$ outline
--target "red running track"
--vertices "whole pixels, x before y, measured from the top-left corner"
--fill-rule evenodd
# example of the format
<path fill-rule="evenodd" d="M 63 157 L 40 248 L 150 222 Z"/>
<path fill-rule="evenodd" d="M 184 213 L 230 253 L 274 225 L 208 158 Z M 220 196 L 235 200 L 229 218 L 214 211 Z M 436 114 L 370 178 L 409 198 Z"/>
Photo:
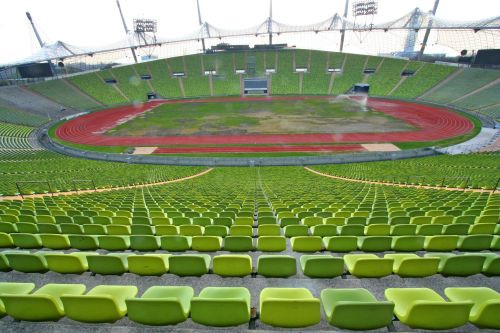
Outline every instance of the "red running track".
<path fill-rule="evenodd" d="M 291 146 L 287 145 L 273 146 L 229 146 L 207 147 L 182 147 L 162 148 L 158 148 L 152 153 L 157 154 L 193 153 L 241 153 L 264 152 L 327 152 L 350 151 L 364 151 L 365 149 L 360 145 L 352 144 L 354 145 L 297 145 Z"/>
<path fill-rule="evenodd" d="M 311 97 L 306 95 L 299 97 L 233 97 L 187 100 L 155 101 L 136 106 L 125 106 L 91 113 L 68 121 L 57 128 L 56 134 L 60 139 L 71 142 L 81 144 L 103 146 L 152 146 L 185 145 L 271 144 L 329 143 L 359 143 L 402 142 L 442 140 L 469 133 L 473 128 L 472 122 L 466 118 L 445 108 L 400 101 L 369 98 L 367 105 L 375 110 L 385 113 L 415 126 L 416 130 L 400 132 L 368 133 L 318 134 L 273 134 L 251 135 L 208 135 L 190 136 L 118 137 L 103 135 L 106 131 L 161 104 L 213 102 L 283 100 L 328 99 L 332 96 Z"/>

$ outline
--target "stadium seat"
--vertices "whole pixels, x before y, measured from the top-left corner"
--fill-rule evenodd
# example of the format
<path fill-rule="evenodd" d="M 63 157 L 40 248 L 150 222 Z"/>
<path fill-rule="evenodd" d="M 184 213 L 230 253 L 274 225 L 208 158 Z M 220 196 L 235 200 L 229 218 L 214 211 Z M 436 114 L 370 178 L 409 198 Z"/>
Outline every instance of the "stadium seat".
<path fill-rule="evenodd" d="M 0 298 L 4 304 L 6 313 L 13 318 L 18 320 L 35 321 L 56 321 L 65 315 L 66 308 L 62 306 L 60 300 L 63 295 L 70 297 L 84 294 L 86 287 L 82 284 L 47 284 L 31 294 L 24 293 L 22 294 L 0 294 Z"/>
<path fill-rule="evenodd" d="M 155 227 L 156 235 L 159 236 L 175 235 L 179 235 L 179 227 L 177 226 L 170 225 L 164 224 L 160 224 L 162 225 L 156 225 Z"/>
<path fill-rule="evenodd" d="M 161 249 L 168 251 L 178 252 L 179 251 L 186 251 L 191 249 L 192 242 L 192 238 L 187 236 L 175 235 L 166 235 L 160 237 L 161 247 Z"/>
<path fill-rule="evenodd" d="M 457 249 L 461 251 L 476 251 L 489 250 L 493 237 L 492 235 L 488 235 L 478 234 L 479 235 L 474 235 L 460 236 L 457 245 Z"/>
<path fill-rule="evenodd" d="M 224 250 L 232 252 L 241 252 L 252 251 L 253 249 L 253 242 L 252 237 L 246 236 L 228 236 L 224 238 Z"/>
<path fill-rule="evenodd" d="M 125 285 L 98 285 L 84 295 L 64 295 L 60 297 L 67 317 L 77 321 L 91 323 L 101 323 L 105 322 L 112 323 L 124 317 L 127 313 L 127 308 L 124 300 L 134 297 L 138 291 L 137 287 Z"/>
<path fill-rule="evenodd" d="M 390 230 L 390 235 L 393 236 L 405 236 L 416 235 L 417 226 L 416 225 L 408 224 L 400 224 L 396 225 L 392 225 Z"/>
<path fill-rule="evenodd" d="M 129 236 L 117 235 L 101 235 L 103 236 L 98 236 L 99 243 L 99 247 L 106 250 L 111 251 L 124 251 L 130 248 L 130 238 Z"/>
<path fill-rule="evenodd" d="M 500 329 L 500 294 L 494 290 L 489 288 L 481 287 L 460 288 L 449 287 L 444 290 L 446 296 L 453 302 L 473 302 L 473 306 L 470 312 L 469 321 L 481 328 Z"/>
<path fill-rule="evenodd" d="M 33 253 L 22 251 L 8 250 L 3 252 L 8 262 L 11 269 L 21 272 L 28 273 L 43 273 L 48 271 L 48 267 L 47 262 L 44 255 L 47 252 L 40 251 Z"/>
<path fill-rule="evenodd" d="M 394 303 L 385 301 L 378 301 L 368 290 L 360 288 L 348 289 L 338 289 L 328 288 L 321 291 L 321 300 L 328 322 L 333 325 L 343 329 L 358 330 L 368 330 L 381 328 L 390 324 L 393 316 Z"/>
<path fill-rule="evenodd" d="M 342 258 L 334 257 L 330 255 L 302 255 L 300 258 L 300 262 L 302 270 L 305 275 L 309 277 L 316 278 L 330 278 L 342 275 L 344 271 L 344 262 Z"/>
<path fill-rule="evenodd" d="M 483 265 L 485 260 L 485 257 L 479 254 L 467 254 L 457 255 L 453 253 L 427 253 L 424 257 L 435 257 L 440 259 L 439 268 L 439 273 L 446 276 L 467 276 L 481 273 L 483 269 Z"/>
<path fill-rule="evenodd" d="M 189 224 L 187 225 L 180 225 L 179 228 L 179 234 L 185 236 L 199 236 L 203 235 L 204 231 L 204 227 L 197 225 L 193 225 Z"/>
<path fill-rule="evenodd" d="M 359 250 L 367 252 L 377 252 L 390 251 L 391 247 L 392 238 L 388 236 L 364 236 L 358 237 L 357 242 L 357 246 Z"/>
<path fill-rule="evenodd" d="M 222 276 L 230 276 L 241 277 L 246 276 L 251 274 L 252 270 L 252 258 L 248 255 L 235 255 L 225 254 L 223 255 L 218 255 L 213 257 L 213 273 Z"/>
<path fill-rule="evenodd" d="M 125 301 L 128 313 L 128 318 L 132 321 L 147 325 L 173 325 L 185 321 L 189 315 L 191 307 L 191 300 L 194 295 L 194 289 L 188 286 L 154 286 L 147 289 L 140 298 L 127 298 Z"/>
<path fill-rule="evenodd" d="M 193 321 L 203 325 L 220 327 L 235 326 L 249 322 L 250 318 L 250 293 L 247 288 L 241 287 L 205 287 L 197 297 L 193 297 L 191 301 L 191 317 Z"/>
<path fill-rule="evenodd" d="M 252 227 L 254 223 L 253 218 L 251 217 L 236 217 L 234 220 L 234 225 L 237 226 L 248 226 Z"/>
<path fill-rule="evenodd" d="M 488 223 L 480 223 L 482 224 L 475 223 L 477 224 L 470 225 L 468 232 L 469 235 L 486 234 L 490 235 L 494 234 L 496 225 L 498 224 Z"/>
<path fill-rule="evenodd" d="M 9 233 L 0 232 L 0 248 L 10 248 L 14 246 L 14 244 L 12 238 Z"/>
<path fill-rule="evenodd" d="M 143 251 L 154 251 L 160 249 L 160 241 L 159 237 L 150 235 L 131 235 L 130 238 L 130 247 L 132 250 Z"/>
<path fill-rule="evenodd" d="M 87 255 L 92 255 L 92 252 L 73 252 L 71 253 L 48 253 L 44 254 L 47 264 L 49 270 L 55 272 L 63 274 L 81 274 L 89 270 Z"/>
<path fill-rule="evenodd" d="M 297 237 L 292 237 L 290 240 L 292 248 L 293 251 L 302 252 L 314 252 L 321 251 L 322 247 L 322 238 L 319 236 L 295 236 Z"/>
<path fill-rule="evenodd" d="M 324 237 L 323 240 L 324 246 L 326 250 L 334 252 L 349 252 L 357 250 L 357 236 L 333 236 L 331 237 Z"/>
<path fill-rule="evenodd" d="M 145 276 L 160 276 L 168 272 L 169 268 L 169 263 L 168 258 L 172 255 L 168 254 L 158 254 L 154 254 L 134 255 L 130 255 L 127 257 L 128 267 L 128 271 L 135 274 Z"/>
<path fill-rule="evenodd" d="M 487 275 L 488 276 L 499 276 L 500 274 L 500 255 L 499 255 L 495 253 L 481 253 L 481 254 L 485 259 L 483 265 L 483 271 L 482 269 L 483 274 Z"/>
<path fill-rule="evenodd" d="M 268 252 L 278 252 L 285 251 L 286 249 L 286 238 L 282 236 L 262 236 L 257 238 L 257 248 L 259 251 Z"/>
<path fill-rule="evenodd" d="M 4 305 L 1 298 L 3 294 L 16 295 L 24 295 L 30 293 L 35 287 L 35 283 L 28 283 L 8 282 L 0 282 L 0 318 L 6 314 Z"/>
<path fill-rule="evenodd" d="M 247 236 L 252 237 L 253 235 L 253 230 L 252 226 L 244 225 L 234 225 L 230 227 L 230 235 L 233 236 Z"/>
<path fill-rule="evenodd" d="M 366 226 L 365 225 L 364 232 L 365 236 L 389 236 L 390 232 L 391 226 L 387 224 L 370 224 Z"/>
<path fill-rule="evenodd" d="M 258 257 L 257 268 L 257 274 L 267 277 L 287 277 L 292 276 L 296 274 L 296 258 L 286 255 L 261 255 Z"/>
<path fill-rule="evenodd" d="M 192 238 L 192 244 L 191 246 L 194 251 L 206 252 L 210 252 L 219 251 L 222 247 L 222 237 L 216 236 L 195 236 L 193 237 Z"/>
<path fill-rule="evenodd" d="M 204 236 L 213 236 L 226 237 L 229 233 L 229 227 L 221 225 L 208 225 L 210 226 L 206 226 L 205 229 Z"/>
<path fill-rule="evenodd" d="M 308 289 L 304 288 L 264 288 L 260 294 L 260 319 L 263 323 L 274 326 L 288 328 L 297 328 L 311 326 L 319 323 L 321 318 L 320 309 L 320 300 L 314 297 Z"/>
<path fill-rule="evenodd" d="M 127 259 L 129 255 L 128 253 L 113 253 L 111 254 L 103 255 L 95 254 L 91 255 L 87 255 L 88 266 L 90 271 L 97 274 L 106 275 L 120 275 L 128 272 L 128 263 Z"/>
<path fill-rule="evenodd" d="M 42 246 L 42 242 L 40 236 L 36 234 L 22 233 L 15 233 L 11 234 L 12 239 L 15 246 L 24 249 L 30 249 L 41 248 Z"/>
<path fill-rule="evenodd" d="M 344 260 L 347 268 L 350 273 L 351 274 L 358 277 L 381 277 L 386 276 L 392 274 L 392 271 L 394 260 L 389 258 L 380 258 L 374 254 L 348 254 L 344 256 Z"/>
<path fill-rule="evenodd" d="M 415 254 L 389 254 L 385 254 L 384 258 L 394 259 L 393 272 L 398 275 L 402 277 L 423 277 L 432 275 L 437 274 L 440 260 L 438 258 L 428 257 L 423 258 Z"/>
<path fill-rule="evenodd" d="M 327 224 L 323 224 L 321 225 L 317 225 L 310 228 L 312 236 L 317 236 L 324 237 L 331 236 L 336 236 L 337 234 L 337 227 L 334 225 Z"/>
<path fill-rule="evenodd" d="M 309 232 L 309 227 L 305 225 L 288 225 L 283 228 L 285 237 L 289 238 L 299 236 L 307 236 Z"/>
<path fill-rule="evenodd" d="M 208 273 L 210 264 L 211 258 L 208 254 L 184 254 L 182 255 L 173 255 L 169 257 L 169 267 L 170 273 L 180 276 L 200 276 Z"/>
<path fill-rule="evenodd" d="M 281 229 L 279 225 L 273 224 L 263 224 L 258 226 L 257 233 L 258 236 L 280 236 L 281 234 Z"/>
<path fill-rule="evenodd" d="M 56 250 L 68 249 L 71 247 L 69 239 L 67 235 L 53 234 L 40 234 L 40 238 L 42 242 L 43 247 Z"/>
<path fill-rule="evenodd" d="M 439 235 L 437 236 L 426 236 L 424 243 L 424 249 L 427 251 L 451 251 L 456 250 L 459 237 L 454 235 Z"/>
<path fill-rule="evenodd" d="M 411 252 L 423 250 L 424 246 L 425 238 L 424 236 L 396 236 L 392 238 L 391 249 L 395 251 Z"/>
<path fill-rule="evenodd" d="M 395 303 L 394 313 L 401 322 L 413 328 L 436 330 L 443 330 L 456 328 L 464 325 L 468 321 L 469 313 L 473 305 L 473 302 L 447 302 L 433 290 L 426 288 L 389 288 L 385 290 L 385 295 L 387 299 Z"/>
<path fill-rule="evenodd" d="M 70 242 L 71 248 L 77 249 L 82 251 L 95 250 L 99 248 L 98 237 L 99 236 L 83 235 L 68 235 L 68 238 Z"/>

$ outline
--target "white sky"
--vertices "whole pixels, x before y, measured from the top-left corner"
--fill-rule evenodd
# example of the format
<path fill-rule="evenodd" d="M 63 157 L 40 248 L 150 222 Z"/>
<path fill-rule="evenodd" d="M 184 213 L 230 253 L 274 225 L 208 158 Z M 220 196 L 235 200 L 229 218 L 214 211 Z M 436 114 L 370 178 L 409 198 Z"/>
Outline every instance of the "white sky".
<path fill-rule="evenodd" d="M 28 56 L 39 48 L 38 44 L 25 15 L 26 10 L 30 12 L 44 41 L 50 43 L 60 40 L 76 46 L 97 46 L 109 44 L 123 38 L 124 33 L 115 0 L 0 0 L 0 63 L 4 63 Z M 133 18 L 152 18 L 158 20 L 158 36 L 177 37 L 193 32 L 198 28 L 198 20 L 196 10 L 196 0 L 120 0 L 121 6 L 130 30 Z M 235 29 L 253 26 L 264 21 L 268 17 L 269 0 L 200 0 L 203 19 L 217 27 L 228 29 Z M 273 0 L 273 19 L 286 24 L 299 25 L 321 21 L 336 13 L 343 14 L 345 0 Z M 500 15 L 500 0 L 441 0 L 437 14 L 441 18 L 457 21 L 463 21 L 486 18 Z M 431 10 L 435 0 L 379 0 L 379 13 L 373 22 L 389 21 L 401 16 L 418 7 L 423 11 Z"/>

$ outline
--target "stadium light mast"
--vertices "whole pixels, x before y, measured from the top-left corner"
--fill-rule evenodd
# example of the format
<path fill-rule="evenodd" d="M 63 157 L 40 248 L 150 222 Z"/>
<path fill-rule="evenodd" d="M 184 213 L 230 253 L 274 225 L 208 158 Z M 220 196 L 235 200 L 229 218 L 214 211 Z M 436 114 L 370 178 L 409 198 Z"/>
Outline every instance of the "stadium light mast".
<path fill-rule="evenodd" d="M 268 33 L 269 37 L 269 45 L 272 45 L 272 0 L 270 0 L 269 15 L 267 26 Z"/>
<path fill-rule="evenodd" d="M 342 52 L 343 50 L 345 35 L 346 21 L 348 13 L 349 1 L 350 0 L 346 0 L 345 5 L 344 14 L 343 16 L 344 20 L 343 20 L 341 33 L 340 46 L 339 51 Z"/>
<path fill-rule="evenodd" d="M 122 10 L 120 5 L 119 0 L 116 0 L 116 2 L 121 18 L 124 29 L 127 36 L 128 38 L 129 31 L 126 24 Z M 137 58 L 135 51 L 133 47 L 130 47 L 135 63 L 138 63 Z"/>
<path fill-rule="evenodd" d="M 422 44 L 418 57 L 418 59 L 421 59 L 424 53 L 425 49 L 432 26 L 433 20 L 431 17 L 428 23 L 428 26 L 426 30 Z M 435 0 L 434 6 L 432 12 L 433 17 L 436 13 L 439 3 L 440 0 Z"/>
<path fill-rule="evenodd" d="M 203 21 L 202 20 L 200 7 L 199 0 L 197 0 L 197 9 L 199 24 L 201 26 L 203 25 Z M 204 54 L 206 50 L 205 41 L 205 40 L 202 35 L 201 41 Z"/>
<path fill-rule="evenodd" d="M 26 12 L 26 15 L 31 25 L 38 42 L 41 48 L 42 47 L 44 46 L 44 43 L 41 38 L 37 30 L 35 25 L 29 12 Z"/>

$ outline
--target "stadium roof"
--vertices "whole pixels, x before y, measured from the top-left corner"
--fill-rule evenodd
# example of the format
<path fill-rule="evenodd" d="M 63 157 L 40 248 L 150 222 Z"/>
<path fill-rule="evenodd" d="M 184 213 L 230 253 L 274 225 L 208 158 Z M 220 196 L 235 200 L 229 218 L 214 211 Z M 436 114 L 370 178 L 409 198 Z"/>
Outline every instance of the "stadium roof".
<path fill-rule="evenodd" d="M 408 30 L 413 29 L 418 30 L 430 28 L 437 30 L 471 30 L 475 32 L 487 30 L 495 45 L 500 46 L 500 16 L 481 20 L 465 21 L 452 21 L 439 18 L 416 8 L 407 14 L 395 20 L 383 23 L 373 24 L 368 27 L 355 21 L 346 20 L 338 14 L 334 15 L 323 21 L 307 25 L 288 25 L 269 19 L 255 26 L 244 29 L 235 30 L 223 29 L 214 26 L 207 22 L 203 23 L 196 32 L 182 37 L 174 38 L 157 38 L 153 40 L 148 40 L 146 45 L 137 34 L 130 32 L 127 37 L 109 45 L 98 47 L 88 47 L 76 46 L 60 41 L 53 44 L 44 45 L 40 50 L 28 57 L 12 63 L 0 65 L 0 67 L 10 67 L 26 63 L 39 62 L 61 59 L 78 56 L 87 56 L 99 53 L 107 52 L 134 47 L 142 47 L 153 44 L 165 44 L 186 41 L 198 40 L 204 38 L 218 38 L 240 36 L 262 35 L 271 32 L 275 34 L 305 32 L 339 31 L 343 29 L 355 31 L 378 30 Z"/>

